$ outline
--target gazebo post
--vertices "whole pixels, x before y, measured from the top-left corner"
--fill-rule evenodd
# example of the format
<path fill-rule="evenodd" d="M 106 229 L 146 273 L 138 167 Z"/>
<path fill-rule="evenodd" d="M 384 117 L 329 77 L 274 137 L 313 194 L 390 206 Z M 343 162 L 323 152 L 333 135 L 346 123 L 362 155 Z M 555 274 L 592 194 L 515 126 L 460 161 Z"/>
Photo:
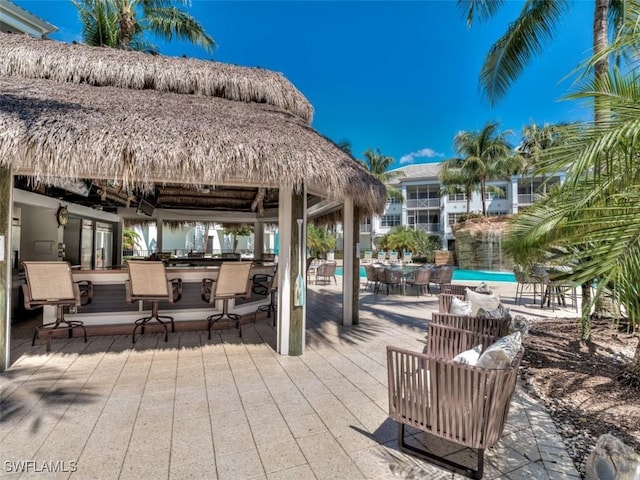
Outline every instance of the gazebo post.
<path fill-rule="evenodd" d="M 354 213 L 352 221 L 353 227 L 353 262 L 352 269 L 353 273 L 352 278 L 352 325 L 359 325 L 359 302 L 360 280 L 360 213 L 358 207 L 354 206 Z"/>
<path fill-rule="evenodd" d="M 299 273 L 305 281 L 304 265 L 300 271 L 300 253 L 303 259 L 306 257 L 306 237 L 305 233 L 306 225 L 306 196 L 304 192 L 296 193 L 290 188 L 284 187 L 279 190 L 279 256 L 278 267 L 279 271 L 278 306 L 278 333 L 277 348 L 279 353 L 285 355 L 301 355 L 304 351 L 305 340 L 306 304 L 301 306 L 295 306 L 295 284 Z M 298 243 L 298 227 L 296 219 L 303 218 L 302 246 L 301 253 Z"/>
<path fill-rule="evenodd" d="M 10 339 L 11 307 L 10 303 L 11 293 L 11 238 L 12 200 L 12 190 L 13 186 L 11 170 L 6 168 L 0 168 L 0 287 L 0 314 L 3 318 L 0 322 L 0 372 L 4 372 L 10 364 Z"/>
<path fill-rule="evenodd" d="M 354 210 L 354 204 L 351 196 L 344 199 L 343 218 L 343 242 L 344 246 L 343 269 L 343 326 L 350 326 L 358 323 L 358 303 L 359 275 L 359 262 L 355 260 L 356 254 L 356 249 L 355 230 L 354 225 L 357 220 Z M 354 287 L 358 280 L 358 287 Z"/>
<path fill-rule="evenodd" d="M 262 253 L 264 253 L 264 223 L 260 221 L 256 221 L 254 224 L 254 248 L 253 250 L 254 260 L 259 260 Z"/>

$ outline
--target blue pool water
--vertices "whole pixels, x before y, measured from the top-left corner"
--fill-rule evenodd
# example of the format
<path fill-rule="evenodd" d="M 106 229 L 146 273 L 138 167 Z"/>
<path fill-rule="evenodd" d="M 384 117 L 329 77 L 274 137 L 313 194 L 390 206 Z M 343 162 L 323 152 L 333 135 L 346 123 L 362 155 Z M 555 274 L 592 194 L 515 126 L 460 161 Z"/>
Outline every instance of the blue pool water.
<path fill-rule="evenodd" d="M 515 282 L 515 277 L 513 273 L 509 272 L 504 272 L 484 271 L 459 269 L 455 268 L 453 276 L 453 280 L 464 281 L 470 281 L 501 282 Z M 361 266 L 360 269 L 360 278 L 366 278 L 366 273 L 365 268 Z M 342 267 L 336 267 L 336 275 L 342 275 L 343 271 Z"/>

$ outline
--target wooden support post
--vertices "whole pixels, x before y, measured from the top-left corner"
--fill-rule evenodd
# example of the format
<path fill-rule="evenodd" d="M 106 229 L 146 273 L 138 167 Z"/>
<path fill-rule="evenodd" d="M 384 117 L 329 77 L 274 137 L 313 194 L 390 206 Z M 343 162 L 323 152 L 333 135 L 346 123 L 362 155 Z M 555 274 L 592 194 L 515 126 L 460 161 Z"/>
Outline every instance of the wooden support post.
<path fill-rule="evenodd" d="M 359 307 L 360 277 L 360 213 L 357 207 L 354 207 L 353 224 L 353 271 L 352 286 L 353 290 L 352 303 L 352 325 L 359 325 Z"/>
<path fill-rule="evenodd" d="M 12 202 L 12 179 L 11 170 L 4 168 L 0 168 L 0 313 L 1 317 L 0 324 L 0 372 L 6 371 L 10 363 L 10 339 L 11 309 L 10 301 L 11 295 L 11 227 L 12 211 L 13 207 Z"/>
<path fill-rule="evenodd" d="M 344 200 L 343 217 L 344 250 L 343 263 L 343 325 L 350 327 L 353 323 L 354 314 L 353 307 L 357 302 L 359 294 L 359 288 L 354 289 L 355 281 L 360 279 L 356 273 L 354 276 L 354 269 L 356 268 L 355 253 L 356 246 L 354 240 L 354 210 L 353 201 L 350 197 Z"/>
<path fill-rule="evenodd" d="M 304 350 L 305 334 L 305 328 L 306 300 L 305 305 L 299 306 L 295 306 L 295 298 L 296 280 L 300 274 L 304 280 L 303 290 L 306 290 L 306 273 L 304 269 L 306 261 L 306 234 L 305 236 L 306 224 L 305 214 L 306 206 L 306 195 L 303 193 L 297 194 L 294 192 L 292 196 L 291 207 L 291 217 L 292 221 L 291 230 L 291 287 L 291 297 L 293 300 L 291 306 L 291 316 L 289 342 L 289 355 L 302 355 Z M 303 219 L 300 234 L 297 219 Z M 299 245 L 299 238 L 302 238 L 302 245 Z"/>

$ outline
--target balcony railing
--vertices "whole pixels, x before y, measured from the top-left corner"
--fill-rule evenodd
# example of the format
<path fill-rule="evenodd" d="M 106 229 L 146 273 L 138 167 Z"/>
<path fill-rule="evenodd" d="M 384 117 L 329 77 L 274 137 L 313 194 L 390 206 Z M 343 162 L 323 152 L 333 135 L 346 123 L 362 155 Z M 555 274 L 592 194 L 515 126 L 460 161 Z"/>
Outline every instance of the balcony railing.
<path fill-rule="evenodd" d="M 440 206 L 441 200 L 438 196 L 438 198 L 420 199 L 412 199 L 406 200 L 406 208 L 439 208 Z"/>
<path fill-rule="evenodd" d="M 532 204 L 537 201 L 541 199 L 541 195 L 539 194 L 518 194 L 518 204 L 521 205 L 527 205 Z"/>
<path fill-rule="evenodd" d="M 440 226 L 439 223 L 419 223 L 414 225 L 414 228 L 417 230 L 423 231 L 427 233 L 439 233 Z"/>

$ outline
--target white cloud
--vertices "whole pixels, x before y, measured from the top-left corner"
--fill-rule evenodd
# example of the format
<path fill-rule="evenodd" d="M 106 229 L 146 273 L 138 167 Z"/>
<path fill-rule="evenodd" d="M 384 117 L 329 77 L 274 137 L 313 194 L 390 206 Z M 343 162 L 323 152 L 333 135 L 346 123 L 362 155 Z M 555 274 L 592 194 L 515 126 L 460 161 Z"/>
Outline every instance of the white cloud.
<path fill-rule="evenodd" d="M 416 159 L 421 158 L 429 158 L 444 157 L 444 154 L 437 152 L 432 149 L 428 148 L 424 148 L 417 151 L 404 155 L 400 158 L 399 163 L 402 165 L 415 163 Z"/>

